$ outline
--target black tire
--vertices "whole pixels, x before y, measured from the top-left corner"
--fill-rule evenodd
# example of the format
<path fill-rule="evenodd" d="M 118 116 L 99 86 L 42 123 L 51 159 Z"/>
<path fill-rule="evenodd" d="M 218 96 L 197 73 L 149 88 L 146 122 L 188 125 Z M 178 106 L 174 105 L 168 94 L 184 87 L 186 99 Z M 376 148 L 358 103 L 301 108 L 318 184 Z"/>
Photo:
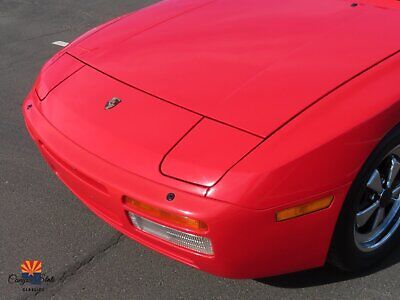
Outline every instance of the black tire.
<path fill-rule="evenodd" d="M 354 230 L 357 208 L 357 204 L 364 195 L 367 183 L 372 173 L 379 165 L 388 154 L 393 149 L 400 144 L 400 125 L 391 130 L 374 150 L 365 163 L 352 185 L 344 203 L 335 229 L 327 261 L 342 270 L 350 272 L 364 272 L 374 267 L 382 261 L 400 243 L 400 226 L 388 240 L 376 249 L 369 252 L 361 251 L 357 246 L 355 238 Z M 395 218 L 400 218 L 397 214 Z"/>

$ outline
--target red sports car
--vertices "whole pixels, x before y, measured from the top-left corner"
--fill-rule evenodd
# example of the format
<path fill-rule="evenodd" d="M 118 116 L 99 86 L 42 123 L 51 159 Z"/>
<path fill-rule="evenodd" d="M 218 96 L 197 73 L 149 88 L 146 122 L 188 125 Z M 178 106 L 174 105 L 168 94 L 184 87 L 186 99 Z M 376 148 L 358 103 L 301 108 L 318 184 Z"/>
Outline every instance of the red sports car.
<path fill-rule="evenodd" d="M 45 64 L 22 108 L 27 127 L 43 156 L 60 179 L 98 216 L 129 237 L 167 256 L 198 269 L 221 276 L 235 278 L 258 278 L 322 266 L 328 261 L 345 270 L 362 271 L 381 261 L 400 239 L 400 2 L 393 0 L 366 0 L 355 3 L 345 0 L 169 0 L 113 20 L 88 32 L 66 47 Z"/>

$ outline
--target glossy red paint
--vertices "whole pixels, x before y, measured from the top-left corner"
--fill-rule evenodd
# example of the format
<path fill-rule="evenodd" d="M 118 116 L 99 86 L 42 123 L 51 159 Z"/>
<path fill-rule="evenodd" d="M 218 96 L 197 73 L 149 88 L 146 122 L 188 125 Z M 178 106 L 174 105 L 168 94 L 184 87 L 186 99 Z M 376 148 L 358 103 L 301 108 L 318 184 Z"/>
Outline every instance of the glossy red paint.
<path fill-rule="evenodd" d="M 55 88 L 60 84 L 67 78 L 76 72 L 85 65 L 68 55 L 62 55 L 58 60 L 57 58 L 57 63 L 52 62 L 43 68 L 43 72 L 39 74 L 36 84 L 36 91 L 41 101 Z"/>
<path fill-rule="evenodd" d="M 84 67 L 83 69 L 64 82 L 62 88 L 54 90 L 41 105 L 41 111 L 50 123 L 71 140 L 81 147 L 121 168 L 145 177 L 161 181 L 165 178 L 159 171 L 159 166 L 164 156 L 186 132 L 201 120 L 201 116 L 197 115 L 156 99 L 148 95 L 110 78 L 89 67 Z M 106 102 L 116 96 L 122 100 L 121 104 L 110 110 L 105 110 Z M 81 124 L 78 126 L 71 126 L 71 124 Z"/>
<path fill-rule="evenodd" d="M 386 60 L 324 98 L 316 105 L 310 108 L 269 138 L 249 155 L 241 161 L 214 187 L 209 190 L 208 197 L 219 199 L 225 199 L 238 205 L 256 209 L 279 206 L 283 203 L 291 204 L 302 199 L 308 195 L 316 195 L 321 191 L 329 191 L 352 182 L 369 155 L 385 134 L 400 122 L 400 91 L 396 86 L 400 73 L 400 54 Z M 254 182 L 263 183 L 256 186 Z M 230 189 L 223 189 L 227 185 Z"/>
<path fill-rule="evenodd" d="M 400 9 L 400 4 L 398 0 L 361 0 L 354 3 L 373 5 L 384 9 L 391 8 L 395 8 Z"/>
<path fill-rule="evenodd" d="M 155 26 L 150 26 L 144 29 L 135 25 L 141 21 L 146 24 L 150 21 L 140 13 L 105 29 L 100 37 L 94 35 L 79 44 L 79 48 L 73 48 L 68 52 L 90 65 L 124 82 L 193 111 L 265 137 L 329 91 L 382 58 L 391 54 L 399 48 L 399 36 L 395 29 L 400 26 L 399 11 L 378 9 L 370 4 L 351 8 L 349 1 L 328 1 L 304 0 L 275 1 L 253 0 L 241 1 L 221 0 L 217 1 L 188 1 L 206 4 Z M 156 9 L 151 16 L 157 17 L 160 12 Z"/>
<path fill-rule="evenodd" d="M 161 170 L 163 174 L 204 186 L 210 187 L 214 185 L 230 167 L 259 144 L 262 140 L 261 138 L 222 124 L 209 119 L 204 119 L 180 141 L 177 144 L 166 156 L 161 163 Z"/>
<path fill-rule="evenodd" d="M 340 209 L 340 205 L 347 190 L 346 186 L 333 191 L 337 200 L 330 209 L 285 222 L 275 222 L 275 209 L 261 210 L 247 209 L 218 200 L 209 199 L 203 196 L 200 188 L 190 184 L 171 180 L 167 176 L 161 183 L 124 170 L 85 150 L 65 136 L 47 121 L 35 104 L 30 110 L 23 109 L 27 126 L 44 157 L 58 176 L 71 190 L 79 198 L 96 214 L 118 230 L 137 241 L 161 253 L 188 265 L 216 275 L 234 278 L 253 278 L 305 269 L 322 265 L 325 259 L 327 248 L 335 221 L 335 217 Z M 129 221 L 122 202 L 124 194 L 176 213 L 187 214 L 194 218 L 205 221 L 210 230 L 204 235 L 211 238 L 215 255 L 211 256 L 202 255 L 167 243 L 136 230 Z M 175 200 L 171 202 L 165 201 L 165 196 L 172 191 L 176 194 Z M 25 104 L 31 104 L 35 102 L 33 93 L 27 97 Z"/>
<path fill-rule="evenodd" d="M 134 14 L 127 15 L 97 28 L 80 38 L 58 54 L 44 67 L 32 91 L 24 102 L 23 111 L 28 129 L 43 155 L 60 179 L 94 212 L 121 232 L 155 250 L 196 268 L 221 276 L 236 278 L 251 278 L 268 276 L 322 266 L 325 262 L 335 224 L 348 189 L 365 160 L 384 135 L 400 121 L 400 91 L 397 84 L 400 73 L 400 10 L 384 1 L 365 1 L 354 7 L 347 0 L 260 1 L 214 1 L 188 0 L 184 1 L 165 1 Z M 201 234 L 212 240 L 214 255 L 208 256 L 178 247 L 136 230 L 129 220 L 122 200 L 125 195 L 175 213 L 186 215 L 205 222 L 210 230 Z M 276 211 L 331 195 L 335 196 L 333 203 L 328 209 L 283 222 L 275 222 Z M 115 96 L 123 101 L 113 109 L 105 110 L 104 105 Z M 176 196 L 173 201 L 166 201 L 166 195 L 172 191 Z"/>

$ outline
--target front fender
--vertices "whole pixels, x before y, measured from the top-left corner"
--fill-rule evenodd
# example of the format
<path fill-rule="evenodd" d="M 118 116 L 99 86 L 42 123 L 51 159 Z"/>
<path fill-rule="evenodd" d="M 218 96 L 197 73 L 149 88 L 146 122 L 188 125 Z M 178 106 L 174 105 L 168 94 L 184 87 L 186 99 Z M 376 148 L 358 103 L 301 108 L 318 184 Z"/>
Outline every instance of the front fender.
<path fill-rule="evenodd" d="M 336 190 L 351 183 L 370 154 L 387 132 L 400 122 L 400 90 L 398 80 L 400 76 L 400 55 L 397 54 L 375 66 L 331 93 L 301 114 L 267 139 L 249 155 L 232 168 L 216 185 L 208 190 L 208 197 L 233 203 L 247 208 L 262 209 L 295 205 L 329 194 L 334 194 Z"/>

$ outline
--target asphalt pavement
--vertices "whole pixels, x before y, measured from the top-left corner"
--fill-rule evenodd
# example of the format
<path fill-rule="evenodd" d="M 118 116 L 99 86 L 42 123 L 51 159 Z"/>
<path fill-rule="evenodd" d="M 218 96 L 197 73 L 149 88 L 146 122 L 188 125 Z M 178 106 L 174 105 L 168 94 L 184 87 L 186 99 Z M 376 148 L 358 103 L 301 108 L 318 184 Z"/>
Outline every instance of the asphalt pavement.
<path fill-rule="evenodd" d="M 114 17 L 149 5 L 156 1 L 120 0 L 0 0 L 0 299 L 15 299 L 31 297 L 65 299 L 160 299 L 190 298 L 223 299 L 322 299 L 400 299 L 400 250 L 395 251 L 382 266 L 368 274 L 353 276 L 341 273 L 330 267 L 260 280 L 232 280 L 215 277 L 190 268 L 160 255 L 123 236 L 95 216 L 63 186 L 43 161 L 25 129 L 19 106 L 32 85 L 41 65 L 59 49 L 52 41 L 70 41 L 85 31 Z M 9 282 L 9 275 L 14 274 L 21 275 L 20 264 L 27 259 L 37 259 L 43 261 L 43 271 L 50 280 L 44 286 L 44 291 L 35 292 L 23 291 L 24 286 Z M 266 237 L 266 242 L 273 246 L 274 242 Z"/>

